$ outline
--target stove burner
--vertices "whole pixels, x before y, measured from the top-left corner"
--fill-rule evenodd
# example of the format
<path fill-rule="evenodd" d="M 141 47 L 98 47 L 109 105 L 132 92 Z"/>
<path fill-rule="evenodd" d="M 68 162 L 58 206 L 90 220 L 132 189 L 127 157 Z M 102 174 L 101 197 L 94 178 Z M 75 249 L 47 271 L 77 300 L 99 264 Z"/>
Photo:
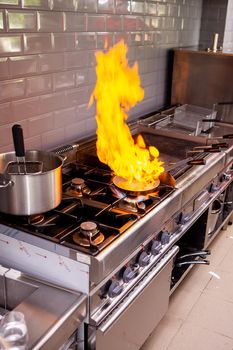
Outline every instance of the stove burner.
<path fill-rule="evenodd" d="M 73 178 L 71 181 L 70 188 L 66 191 L 70 194 L 79 197 L 83 197 L 83 195 L 87 195 L 91 193 L 91 190 L 86 185 L 84 179 L 80 178 Z"/>
<path fill-rule="evenodd" d="M 39 214 L 37 215 L 33 215 L 28 217 L 28 223 L 31 225 L 37 225 L 43 222 L 44 218 L 44 215 L 43 214 Z"/>
<path fill-rule="evenodd" d="M 80 231 L 84 236 L 91 237 L 96 236 L 94 235 L 98 234 L 99 230 L 98 231 L 97 224 L 94 222 L 90 221 L 86 221 L 86 222 L 81 223 L 80 227 Z"/>
<path fill-rule="evenodd" d="M 88 247 L 92 246 L 96 246 L 103 242 L 105 238 L 104 236 L 99 230 L 96 223 L 89 221 L 81 223 L 79 232 L 76 232 L 73 236 L 73 238 L 74 242 L 81 246 Z"/>

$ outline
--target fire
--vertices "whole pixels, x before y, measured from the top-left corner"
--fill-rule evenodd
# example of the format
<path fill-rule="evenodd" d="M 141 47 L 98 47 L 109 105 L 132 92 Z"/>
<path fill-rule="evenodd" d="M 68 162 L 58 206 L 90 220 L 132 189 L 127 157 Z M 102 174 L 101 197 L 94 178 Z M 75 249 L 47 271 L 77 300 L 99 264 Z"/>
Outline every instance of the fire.
<path fill-rule="evenodd" d="M 106 52 L 96 52 L 96 56 L 97 64 L 96 68 L 97 80 L 95 87 L 90 99 L 90 106 L 96 100 L 97 140 L 97 154 L 101 162 L 105 163 L 113 170 L 115 174 L 125 179 L 129 182 L 135 181 L 147 184 L 153 184 L 159 176 L 164 170 L 162 163 L 158 158 L 160 153 L 155 147 L 151 146 L 147 149 L 143 138 L 140 134 L 135 141 L 126 122 L 128 117 L 127 112 L 134 106 L 144 98 L 144 92 L 140 84 L 140 80 L 137 62 L 131 68 L 126 57 L 127 51 L 127 47 L 122 40 Z"/>

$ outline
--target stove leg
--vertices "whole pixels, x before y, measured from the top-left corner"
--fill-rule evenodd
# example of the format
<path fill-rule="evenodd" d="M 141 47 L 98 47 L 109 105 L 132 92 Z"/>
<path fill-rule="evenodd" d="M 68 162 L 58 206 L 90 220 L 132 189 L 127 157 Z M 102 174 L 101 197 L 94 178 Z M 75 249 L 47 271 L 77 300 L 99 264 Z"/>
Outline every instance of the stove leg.
<path fill-rule="evenodd" d="M 85 338 L 84 336 L 85 341 L 85 345 L 84 350 L 96 350 L 96 328 L 89 325 L 85 324 Z"/>

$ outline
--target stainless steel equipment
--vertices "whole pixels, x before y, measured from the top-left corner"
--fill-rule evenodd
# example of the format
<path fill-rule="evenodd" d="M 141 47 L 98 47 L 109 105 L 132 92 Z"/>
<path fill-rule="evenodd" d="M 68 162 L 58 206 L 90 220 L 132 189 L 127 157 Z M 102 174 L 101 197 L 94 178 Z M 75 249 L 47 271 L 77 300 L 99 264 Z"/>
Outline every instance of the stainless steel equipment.
<path fill-rule="evenodd" d="M 26 151 L 26 162 L 39 162 L 43 164 L 43 171 L 38 173 L 23 174 L 13 173 L 10 174 L 6 172 L 9 163 L 16 162 L 18 161 L 14 152 L 0 154 L 0 194 L 1 198 L 0 205 L 0 212 L 15 215 L 31 215 L 46 212 L 56 207 L 60 204 L 62 196 L 62 170 L 63 159 L 56 154 L 39 151 Z"/>
<path fill-rule="evenodd" d="M 87 308 L 86 302 L 87 296 L 81 293 L 68 291 L 45 283 L 45 282 L 30 279 L 23 275 L 18 271 L 9 268 L 5 268 L 0 265 L 0 305 L 4 315 L 5 311 L 12 310 L 21 312 L 24 316 L 28 332 L 28 336 L 27 349 L 66 349 L 66 343 L 76 342 L 77 330 L 85 317 Z"/>
<path fill-rule="evenodd" d="M 221 52 L 214 53 L 199 50 L 195 48 L 184 49 L 175 49 L 174 54 L 173 76 L 172 87 L 172 93 L 171 100 L 172 104 L 191 104 L 212 109 L 213 105 L 221 101 L 233 101 L 233 92 L 231 79 L 228 78 L 232 76 L 232 71 L 233 53 Z"/>
<path fill-rule="evenodd" d="M 231 140 L 227 140 L 225 148 L 217 147 L 218 152 L 208 152 L 204 147 L 191 158 L 206 160 L 195 167 L 183 160 L 187 158 L 187 151 L 210 145 L 207 136 L 192 136 L 177 132 L 151 128 L 145 120 L 131 124 L 131 131 L 136 136 L 141 133 L 147 146 L 154 145 L 159 149 L 161 159 L 166 165 L 182 161 L 180 166 L 170 171 L 176 182 L 175 188 L 162 183 L 154 191 L 139 196 L 127 193 L 115 186 L 111 170 L 99 161 L 96 155 L 95 139 L 87 139 L 63 149 L 67 160 L 63 168 L 63 200 L 56 209 L 39 215 L 15 219 L 0 213 L 0 262 L 15 268 L 19 267 L 26 273 L 63 287 L 88 294 L 89 306 L 83 333 L 84 344 L 79 344 L 80 348 L 101 350 L 106 348 L 139 349 L 149 334 L 166 312 L 170 295 L 191 268 L 190 264 L 177 265 L 175 258 L 180 248 L 180 256 L 207 248 L 216 231 L 209 240 L 206 226 L 212 203 L 223 193 L 233 194 L 229 189 L 233 180 L 233 171 L 232 167 L 233 151 Z M 220 224 L 218 230 L 230 219 L 232 212 L 231 207 Z M 221 135 L 212 133 L 210 137 L 218 137 Z M 142 322 L 133 322 L 136 318 Z M 140 333 L 137 327 L 140 323 Z M 230 202 L 229 198 L 223 200 Z"/>

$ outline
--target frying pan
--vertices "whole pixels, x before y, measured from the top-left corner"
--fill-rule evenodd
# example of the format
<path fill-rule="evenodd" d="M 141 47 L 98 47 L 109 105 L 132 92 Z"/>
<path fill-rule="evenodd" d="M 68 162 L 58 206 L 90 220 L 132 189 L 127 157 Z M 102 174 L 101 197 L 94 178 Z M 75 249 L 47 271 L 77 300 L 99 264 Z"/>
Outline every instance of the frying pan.
<path fill-rule="evenodd" d="M 183 165 L 204 165 L 206 160 L 202 159 L 195 159 L 192 157 L 190 157 L 183 160 L 179 161 L 172 165 L 167 167 L 166 171 L 164 171 L 154 183 L 150 184 L 146 184 L 138 182 L 135 180 L 131 182 L 130 182 L 123 178 L 119 176 L 114 176 L 113 179 L 113 184 L 118 188 L 129 194 L 137 196 L 138 195 L 146 195 L 146 194 L 154 192 L 159 185 L 159 184 L 166 185 L 173 187 L 175 187 L 176 181 L 172 175 L 171 175 L 170 171 L 175 169 Z"/>

